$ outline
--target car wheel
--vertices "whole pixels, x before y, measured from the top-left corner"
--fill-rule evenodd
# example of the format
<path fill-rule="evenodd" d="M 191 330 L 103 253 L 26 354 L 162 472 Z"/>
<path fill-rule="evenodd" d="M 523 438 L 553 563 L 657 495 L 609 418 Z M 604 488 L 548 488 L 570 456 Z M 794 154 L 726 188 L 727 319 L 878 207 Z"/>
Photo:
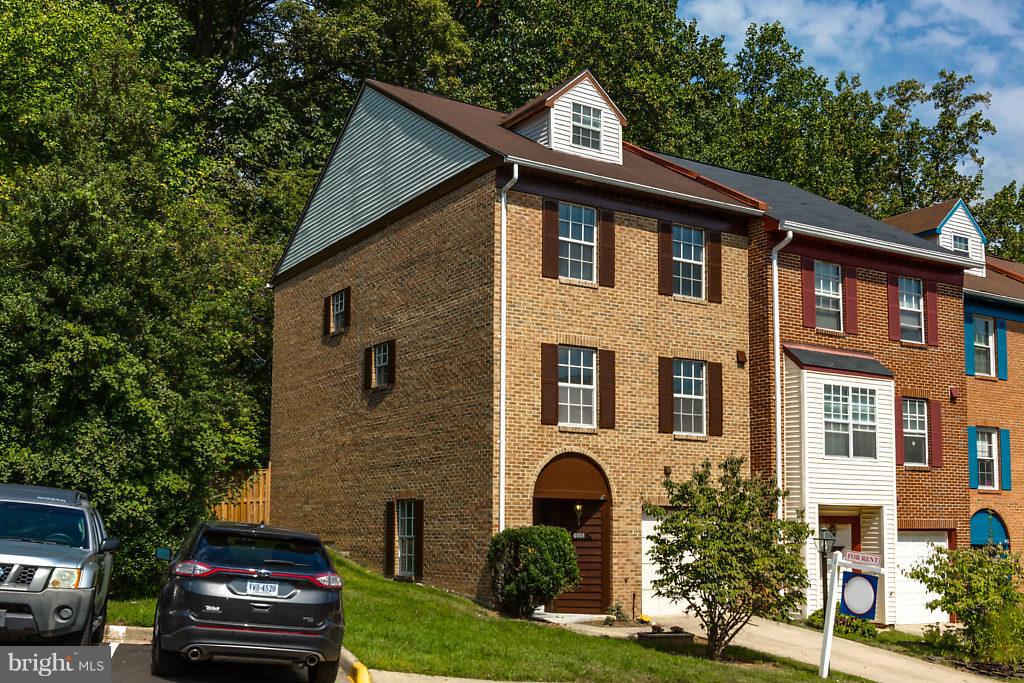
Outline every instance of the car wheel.
<path fill-rule="evenodd" d="M 308 673 L 309 683 L 334 683 L 337 677 L 340 666 L 340 660 L 336 660 L 332 662 L 322 662 L 308 669 Z"/>
<path fill-rule="evenodd" d="M 85 625 L 81 631 L 69 634 L 62 639 L 63 643 L 69 646 L 80 647 L 92 645 L 93 639 L 93 631 L 92 627 L 93 613 L 91 607 L 85 621 Z"/>
<path fill-rule="evenodd" d="M 160 645 L 158 627 L 154 621 L 154 628 L 151 649 L 151 674 L 155 676 L 171 676 L 183 673 L 186 662 L 182 659 L 178 653 L 163 649 Z"/>
<path fill-rule="evenodd" d="M 105 629 L 107 622 L 107 603 L 105 602 L 98 620 L 97 625 L 93 631 L 92 638 L 94 643 L 102 643 L 105 636 Z"/>

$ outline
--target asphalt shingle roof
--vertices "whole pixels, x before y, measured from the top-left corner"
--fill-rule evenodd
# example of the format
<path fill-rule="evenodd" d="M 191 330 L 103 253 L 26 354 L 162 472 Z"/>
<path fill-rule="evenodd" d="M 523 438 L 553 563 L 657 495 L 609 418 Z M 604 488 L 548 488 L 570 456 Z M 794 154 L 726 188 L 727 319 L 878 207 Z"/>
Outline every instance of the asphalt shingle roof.
<path fill-rule="evenodd" d="M 859 354 L 834 352 L 823 349 L 788 344 L 783 346 L 787 354 L 802 367 L 809 367 L 827 370 L 835 370 L 862 373 L 880 376 L 892 377 L 894 373 L 878 360 L 869 354 Z"/>

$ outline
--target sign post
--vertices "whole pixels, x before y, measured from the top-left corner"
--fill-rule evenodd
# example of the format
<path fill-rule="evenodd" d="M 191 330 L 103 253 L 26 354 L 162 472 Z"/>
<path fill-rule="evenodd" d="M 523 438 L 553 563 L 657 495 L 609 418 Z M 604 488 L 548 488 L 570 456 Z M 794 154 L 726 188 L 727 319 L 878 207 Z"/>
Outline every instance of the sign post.
<path fill-rule="evenodd" d="M 877 556 L 860 553 L 848 553 L 845 561 L 841 552 L 835 551 L 828 563 L 828 600 L 825 606 L 825 617 L 819 673 L 821 678 L 827 678 L 830 670 L 830 660 L 836 612 L 836 599 L 839 583 L 840 569 L 854 570 L 871 575 L 871 580 L 861 575 L 850 572 L 844 577 L 842 602 L 844 612 L 860 618 L 873 619 L 877 597 L 877 577 L 885 573 Z M 855 558 L 862 561 L 850 561 Z"/>

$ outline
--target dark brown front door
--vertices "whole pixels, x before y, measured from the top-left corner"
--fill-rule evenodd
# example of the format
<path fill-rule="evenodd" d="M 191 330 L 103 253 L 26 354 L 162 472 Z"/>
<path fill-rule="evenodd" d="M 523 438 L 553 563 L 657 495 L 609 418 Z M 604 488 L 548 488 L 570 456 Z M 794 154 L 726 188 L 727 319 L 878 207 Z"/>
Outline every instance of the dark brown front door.
<path fill-rule="evenodd" d="M 557 612 L 600 614 L 604 612 L 604 555 L 605 501 L 581 501 L 536 499 L 534 513 L 535 523 L 566 528 L 573 541 L 581 576 L 580 583 L 576 590 L 560 594 L 550 607 Z M 577 516 L 576 504 L 581 504 L 581 510 Z"/>

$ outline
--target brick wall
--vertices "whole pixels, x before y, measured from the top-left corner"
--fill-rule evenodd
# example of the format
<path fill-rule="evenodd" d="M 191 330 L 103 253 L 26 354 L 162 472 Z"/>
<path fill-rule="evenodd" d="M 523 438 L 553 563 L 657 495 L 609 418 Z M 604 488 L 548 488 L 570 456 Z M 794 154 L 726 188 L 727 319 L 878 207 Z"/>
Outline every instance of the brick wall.
<path fill-rule="evenodd" d="M 273 523 L 313 531 L 367 565 L 382 570 L 385 501 L 390 498 L 424 498 L 424 580 L 470 595 L 487 595 L 489 579 L 483 562 L 492 527 L 492 471 L 493 409 L 491 384 L 493 359 L 493 253 L 494 175 L 490 172 L 275 288 L 275 313 L 271 457 L 274 466 Z M 396 383 L 382 393 L 363 390 L 364 348 L 391 339 L 397 340 Z M 325 340 L 322 329 L 323 297 L 348 285 L 352 288 L 352 325 L 345 333 Z"/>
<path fill-rule="evenodd" d="M 731 454 L 746 457 L 749 451 L 748 406 L 748 369 L 737 367 L 736 350 L 748 350 L 747 237 L 723 235 L 723 303 L 695 303 L 657 295 L 657 222 L 651 218 L 616 212 L 616 286 L 595 288 L 568 284 L 541 277 L 541 197 L 511 192 L 509 209 L 508 354 L 507 514 L 509 527 L 531 524 L 533 486 L 543 466 L 559 452 L 577 452 L 589 456 L 603 468 L 611 486 L 612 540 L 611 601 L 640 609 L 642 501 L 662 502 L 664 466 L 672 467 L 674 479 L 687 478 L 693 466 L 707 457 L 716 462 Z M 540 344 L 564 342 L 613 350 L 616 354 L 616 429 L 573 434 L 540 424 Z M 723 363 L 724 435 L 700 440 L 676 440 L 671 434 L 658 434 L 658 356 L 686 357 Z M 495 413 L 498 388 L 495 374 Z"/>
<path fill-rule="evenodd" d="M 1012 548 L 1019 550 L 1024 547 L 1024 479 L 1024 378 L 1024 324 L 1007 320 L 1007 346 L 1008 380 L 1002 381 L 978 376 L 966 378 L 968 395 L 968 412 L 967 421 L 969 425 L 996 427 L 1010 430 L 1012 491 L 987 491 L 971 490 L 970 495 L 971 513 L 990 508 L 999 514 L 1007 528 Z M 963 536 L 961 543 L 969 543 L 969 536 Z"/>

